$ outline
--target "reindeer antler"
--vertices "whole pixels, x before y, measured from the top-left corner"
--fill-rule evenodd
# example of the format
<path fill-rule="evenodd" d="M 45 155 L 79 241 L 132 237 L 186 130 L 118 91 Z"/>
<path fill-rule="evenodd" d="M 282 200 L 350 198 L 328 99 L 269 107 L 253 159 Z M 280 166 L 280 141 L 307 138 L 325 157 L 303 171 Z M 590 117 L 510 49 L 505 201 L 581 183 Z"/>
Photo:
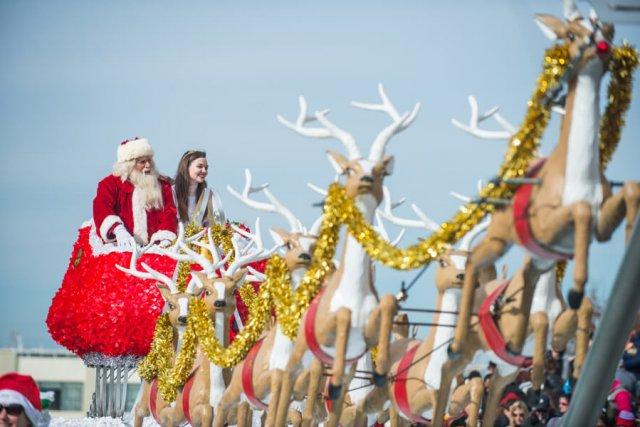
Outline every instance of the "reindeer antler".
<path fill-rule="evenodd" d="M 365 103 L 353 101 L 351 105 L 357 108 L 374 111 L 380 111 L 385 113 L 390 116 L 392 120 L 392 124 L 383 129 L 376 137 L 371 147 L 369 155 L 369 160 L 376 162 L 382 159 L 386 145 L 392 136 L 406 129 L 413 121 L 417 115 L 421 105 L 418 101 L 411 111 L 405 113 L 401 116 L 388 98 L 383 85 L 379 82 L 378 90 L 382 103 L 378 104 Z"/>
<path fill-rule="evenodd" d="M 474 240 L 484 231 L 488 228 L 490 223 L 490 219 L 485 219 L 484 221 L 478 224 L 465 235 L 462 239 L 459 245 L 458 249 L 465 251 L 470 251 Z"/>
<path fill-rule="evenodd" d="M 423 228 L 432 231 L 438 231 L 440 228 L 439 224 L 429 218 L 417 205 L 413 204 L 411 206 L 413 210 L 419 219 L 417 220 L 406 219 L 398 217 L 392 213 L 392 209 L 405 201 L 403 197 L 400 202 L 395 205 L 391 202 L 391 198 L 389 190 L 386 186 L 383 189 L 383 203 L 384 207 L 382 211 L 380 211 L 381 216 L 394 224 L 405 227 L 418 228 Z"/>
<path fill-rule="evenodd" d="M 232 224 L 231 226 L 234 231 L 252 241 L 245 247 L 243 252 L 240 248 L 236 238 L 232 238 L 232 244 L 234 249 L 235 257 L 234 261 L 231 263 L 223 274 L 229 277 L 233 275 L 236 271 L 247 264 L 269 258 L 279 248 L 278 244 L 269 250 L 265 250 L 262 241 L 260 229 L 260 218 L 258 217 L 255 223 L 255 232 L 252 234 Z M 253 251 L 252 248 L 255 244 L 255 248 Z"/>
<path fill-rule="evenodd" d="M 252 187 L 252 175 L 249 169 L 245 169 L 245 184 L 242 195 L 230 186 L 227 186 L 228 191 L 246 205 L 257 210 L 275 213 L 282 215 L 288 221 L 291 232 L 298 232 L 302 231 L 302 224 L 289 209 L 282 204 L 267 188 L 269 184 L 265 183 L 257 187 Z M 250 194 L 259 192 L 263 192 L 267 198 L 271 203 L 265 203 L 250 199 Z"/>
<path fill-rule="evenodd" d="M 473 95 L 469 95 L 468 100 L 471 110 L 471 114 L 468 126 L 455 119 L 451 120 L 452 124 L 465 132 L 482 139 L 497 139 L 508 140 L 516 132 L 516 128 L 505 119 L 498 113 L 499 107 L 497 106 L 490 109 L 481 115 L 478 112 L 478 104 L 476 99 Z M 491 117 L 493 117 L 503 129 L 502 131 L 492 131 L 481 129 L 477 125 Z"/>
<path fill-rule="evenodd" d="M 314 138 L 334 138 L 341 142 L 347 150 L 349 159 L 356 159 L 362 157 L 357 146 L 354 138 L 349 133 L 338 127 L 326 118 L 329 110 L 316 111 L 314 116 L 307 116 L 307 102 L 303 96 L 298 96 L 300 111 L 296 123 L 292 123 L 279 114 L 277 116 L 278 121 L 290 129 L 301 135 Z M 305 127 L 304 125 L 315 120 L 319 121 L 323 126 L 322 128 L 318 127 L 314 128 Z"/>
<path fill-rule="evenodd" d="M 137 261 L 140 255 L 138 252 L 137 245 L 133 245 L 129 268 L 125 268 L 118 264 L 115 265 L 116 268 L 125 273 L 141 279 L 154 279 L 166 285 L 170 290 L 173 295 L 179 292 L 176 284 L 174 280 L 150 267 L 146 263 L 142 262 L 141 265 L 147 272 L 144 272 L 137 270 Z"/>

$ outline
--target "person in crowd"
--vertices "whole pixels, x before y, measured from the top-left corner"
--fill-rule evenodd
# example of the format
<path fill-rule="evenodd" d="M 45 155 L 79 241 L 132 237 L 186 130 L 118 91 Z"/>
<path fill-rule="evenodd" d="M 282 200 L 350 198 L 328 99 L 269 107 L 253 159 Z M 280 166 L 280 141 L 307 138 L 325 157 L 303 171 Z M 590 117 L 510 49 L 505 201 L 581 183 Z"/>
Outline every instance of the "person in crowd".
<path fill-rule="evenodd" d="M 208 187 L 206 180 L 209 167 L 205 151 L 190 150 L 185 152 L 179 162 L 174 182 L 174 192 L 179 220 L 184 224 L 192 222 L 204 227 L 219 223 L 224 223 L 225 218 L 220 197 L 213 189 Z"/>
<path fill-rule="evenodd" d="M 556 415 L 555 414 L 552 409 L 550 400 L 549 396 L 543 393 L 540 397 L 538 402 L 532 409 L 529 417 L 526 423 L 526 426 L 545 426 L 550 418 Z"/>
<path fill-rule="evenodd" d="M 527 418 L 528 413 L 528 409 L 524 401 L 518 400 L 511 404 L 508 408 L 506 412 L 509 422 L 508 427 L 519 427 L 524 425 Z"/>
<path fill-rule="evenodd" d="M 615 419 L 615 426 L 631 427 L 636 425 L 635 421 L 634 398 L 633 392 L 629 389 L 636 385 L 630 381 L 631 376 L 625 371 L 618 370 L 615 378 L 609 390 L 607 401 L 611 407 L 611 411 Z"/>
<path fill-rule="evenodd" d="M 571 399 L 571 395 L 569 394 L 562 393 L 559 397 L 558 403 L 558 407 L 559 415 L 560 416 L 564 415 L 567 411 L 569 407 Z"/>
<path fill-rule="evenodd" d="M 147 139 L 135 138 L 121 143 L 117 151 L 117 161 L 113 167 L 113 172 L 99 182 L 96 195 L 93 202 L 93 218 L 98 235 L 107 243 L 115 242 L 120 248 L 129 249 L 136 245 L 145 245 L 152 243 L 168 246 L 176 237 L 177 221 L 176 212 L 169 180 L 158 173 L 153 158 L 153 150 Z"/>
<path fill-rule="evenodd" d="M 11 372 L 0 377 L 0 426 L 23 427 L 37 427 L 49 425 L 49 418 L 48 413 L 43 412 L 40 396 L 40 392 L 36 383 L 32 377 L 27 375 L 22 375 L 15 372 Z"/>
<path fill-rule="evenodd" d="M 502 410 L 502 414 L 498 416 L 494 423 L 494 427 L 507 427 L 511 425 L 511 406 L 517 402 L 522 402 L 526 410 L 527 408 L 523 401 L 524 396 L 514 383 L 507 386 L 499 403 L 500 407 Z M 521 421 L 524 422 L 524 417 Z"/>

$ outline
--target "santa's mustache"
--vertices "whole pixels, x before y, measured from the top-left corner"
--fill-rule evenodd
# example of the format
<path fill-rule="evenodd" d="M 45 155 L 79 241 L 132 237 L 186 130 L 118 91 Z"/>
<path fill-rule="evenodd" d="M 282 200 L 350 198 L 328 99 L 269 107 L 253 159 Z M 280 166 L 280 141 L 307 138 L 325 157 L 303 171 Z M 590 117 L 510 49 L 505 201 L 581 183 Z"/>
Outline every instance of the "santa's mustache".
<path fill-rule="evenodd" d="M 158 179 L 159 175 L 158 172 L 153 169 L 145 172 L 141 172 L 134 169 L 130 174 L 129 179 L 144 198 L 143 199 L 145 206 L 149 209 L 161 209 L 163 205 L 162 194 L 160 183 Z"/>

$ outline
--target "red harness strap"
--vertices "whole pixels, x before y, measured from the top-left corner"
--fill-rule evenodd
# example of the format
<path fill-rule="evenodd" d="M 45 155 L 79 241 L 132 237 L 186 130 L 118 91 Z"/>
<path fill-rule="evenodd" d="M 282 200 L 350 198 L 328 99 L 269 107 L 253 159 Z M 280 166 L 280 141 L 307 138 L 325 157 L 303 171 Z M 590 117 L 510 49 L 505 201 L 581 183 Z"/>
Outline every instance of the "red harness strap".
<path fill-rule="evenodd" d="M 573 254 L 564 253 L 558 252 L 544 246 L 537 242 L 532 233 L 529 222 L 529 204 L 531 195 L 533 188 L 533 184 L 522 184 L 516 189 L 513 199 L 513 214 L 515 231 L 521 244 L 530 252 L 543 259 L 556 260 L 572 259 Z M 532 165 L 527 172 L 526 177 L 535 177 L 545 163 L 546 158 L 541 158 Z"/>
<path fill-rule="evenodd" d="M 183 388 L 182 394 L 182 398 L 183 412 L 186 420 L 191 424 L 190 409 L 190 403 L 189 398 L 191 389 L 193 385 L 195 376 L 195 369 L 187 380 Z"/>
<path fill-rule="evenodd" d="M 157 414 L 157 398 L 158 392 L 157 383 L 157 379 L 154 378 L 151 383 L 150 388 L 150 398 L 149 405 L 150 411 L 154 419 L 159 423 L 158 417 Z"/>
<path fill-rule="evenodd" d="M 323 363 L 332 367 L 334 361 L 333 357 L 322 349 L 316 338 L 315 329 L 315 321 L 318 309 L 319 301 L 325 289 L 321 289 L 317 296 L 312 300 L 305 318 L 304 331 L 306 340 L 310 351 Z M 356 357 L 344 360 L 346 364 L 351 364 L 356 362 L 365 353 L 362 353 Z"/>
<path fill-rule="evenodd" d="M 255 392 L 252 380 L 253 368 L 256 357 L 264 339 L 260 339 L 251 349 L 247 355 L 244 361 L 241 378 L 243 391 L 249 401 L 253 406 L 262 410 L 267 410 L 268 406 L 255 396 Z"/>
<path fill-rule="evenodd" d="M 510 282 L 506 280 L 495 289 L 483 302 L 478 313 L 481 329 L 486 341 L 489 346 L 499 358 L 512 365 L 524 368 L 531 366 L 532 362 L 532 358 L 519 355 L 514 355 L 508 352 L 506 343 L 495 322 L 491 309 L 492 306 L 499 296 L 503 294 Z"/>
<path fill-rule="evenodd" d="M 397 373 L 393 387 L 393 391 L 396 403 L 400 411 L 406 418 L 415 423 L 423 425 L 431 426 L 431 421 L 418 415 L 413 414 L 411 410 L 406 385 L 409 369 L 419 346 L 419 344 L 417 344 L 406 353 L 401 359 L 397 369 Z"/>

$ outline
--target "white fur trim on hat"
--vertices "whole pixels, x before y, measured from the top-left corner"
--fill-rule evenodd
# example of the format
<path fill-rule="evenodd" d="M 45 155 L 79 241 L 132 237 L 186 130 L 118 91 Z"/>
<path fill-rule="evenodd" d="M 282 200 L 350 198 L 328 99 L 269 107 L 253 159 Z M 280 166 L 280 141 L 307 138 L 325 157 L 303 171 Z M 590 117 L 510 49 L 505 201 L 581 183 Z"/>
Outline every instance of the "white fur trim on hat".
<path fill-rule="evenodd" d="M 148 140 L 143 138 L 138 138 L 140 139 L 135 139 L 126 141 L 120 144 L 117 151 L 117 162 L 120 163 L 135 159 L 140 157 L 147 156 L 153 156 L 153 150 Z"/>
<path fill-rule="evenodd" d="M 123 223 L 120 217 L 116 215 L 108 215 L 102 222 L 99 229 L 100 236 L 106 244 L 110 242 L 115 241 L 115 238 L 109 238 L 108 235 L 110 229 L 116 224 Z"/>
<path fill-rule="evenodd" d="M 151 242 L 156 242 L 164 240 L 175 241 L 177 237 L 178 236 L 174 233 L 168 230 L 159 230 L 153 234 L 149 240 Z"/>
<path fill-rule="evenodd" d="M 17 404 L 21 405 L 24 409 L 26 415 L 33 425 L 36 426 L 40 425 L 42 418 L 42 413 L 36 409 L 33 405 L 25 396 L 18 392 L 14 390 L 8 389 L 0 390 L 0 403 L 4 405 Z"/>

